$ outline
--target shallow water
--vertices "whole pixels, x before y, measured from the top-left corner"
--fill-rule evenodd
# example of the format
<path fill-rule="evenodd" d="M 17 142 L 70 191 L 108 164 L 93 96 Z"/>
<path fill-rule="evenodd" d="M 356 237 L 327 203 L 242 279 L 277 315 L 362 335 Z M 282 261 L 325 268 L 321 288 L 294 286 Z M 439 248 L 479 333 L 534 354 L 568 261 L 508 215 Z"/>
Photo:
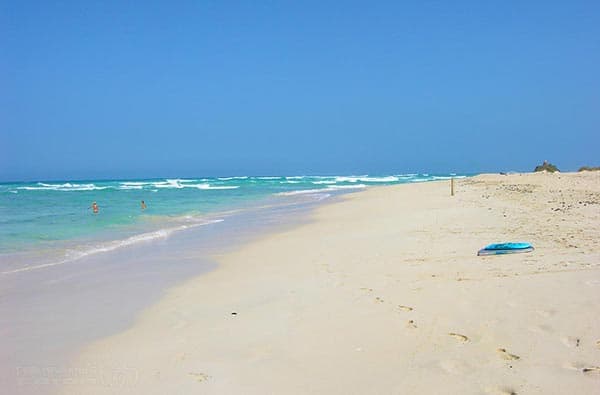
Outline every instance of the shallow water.
<path fill-rule="evenodd" d="M 170 234 L 167 238 L 148 240 L 101 253 L 89 255 L 74 261 L 37 270 L 22 271 L 0 276 L 0 376 L 3 390 L 9 393 L 40 394 L 53 392 L 72 379 L 72 372 L 95 367 L 72 366 L 71 360 L 79 349 L 93 340 L 112 335 L 128 328 L 142 309 L 157 301 L 166 289 L 214 268 L 216 264 L 210 258 L 215 252 L 222 253 L 267 232 L 289 227 L 307 219 L 303 214 L 319 203 L 316 198 L 289 205 L 267 204 L 232 214 L 224 221 L 204 226 L 194 227 Z"/>

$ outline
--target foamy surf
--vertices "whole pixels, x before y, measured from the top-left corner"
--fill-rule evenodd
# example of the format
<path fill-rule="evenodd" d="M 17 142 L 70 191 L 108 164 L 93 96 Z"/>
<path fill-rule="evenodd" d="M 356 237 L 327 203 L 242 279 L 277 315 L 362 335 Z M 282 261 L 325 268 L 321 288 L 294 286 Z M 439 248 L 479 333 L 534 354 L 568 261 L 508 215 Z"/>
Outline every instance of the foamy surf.
<path fill-rule="evenodd" d="M 285 192 L 281 192 L 275 194 L 278 196 L 291 196 L 307 194 L 321 194 L 325 192 L 325 189 L 309 189 L 307 190 L 297 190 Z"/>
<path fill-rule="evenodd" d="M 30 186 L 16 187 L 20 190 L 34 191 L 38 190 L 47 191 L 51 190 L 54 191 L 84 191 L 101 190 L 108 189 L 108 186 L 97 186 L 93 183 L 89 184 L 73 184 L 71 183 L 55 184 L 37 183 L 37 186 Z"/>
<path fill-rule="evenodd" d="M 240 187 L 235 185 L 229 186 L 216 186 L 208 184 L 195 184 L 193 185 L 186 185 L 186 187 L 194 187 L 198 189 L 216 190 L 220 190 L 237 189 Z"/>
<path fill-rule="evenodd" d="M 221 181 L 238 180 L 244 180 L 250 178 L 247 176 L 234 176 L 230 177 L 218 177 L 217 179 Z"/>
<path fill-rule="evenodd" d="M 397 182 L 399 179 L 395 176 L 376 177 L 362 176 L 352 176 L 348 177 L 343 175 L 342 177 L 335 177 L 335 182 L 349 182 L 353 183 L 358 182 L 383 183 L 388 183 Z"/>
<path fill-rule="evenodd" d="M 312 181 L 312 184 L 319 185 L 334 184 L 338 181 L 332 180 L 319 180 L 317 181 Z"/>

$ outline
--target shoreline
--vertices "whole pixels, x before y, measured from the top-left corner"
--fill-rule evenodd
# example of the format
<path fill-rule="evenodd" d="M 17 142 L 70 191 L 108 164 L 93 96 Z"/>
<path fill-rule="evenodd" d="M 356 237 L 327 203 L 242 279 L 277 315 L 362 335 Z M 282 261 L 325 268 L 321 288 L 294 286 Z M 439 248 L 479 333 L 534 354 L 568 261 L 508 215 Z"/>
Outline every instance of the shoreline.
<path fill-rule="evenodd" d="M 0 253 L 0 259 L 1 267 L 0 276 L 41 269 L 64 264 L 69 264 L 92 255 L 109 252 L 122 248 L 133 247 L 141 243 L 164 240 L 169 238 L 173 234 L 196 227 L 210 225 L 221 222 L 236 215 L 264 210 L 279 210 L 288 206 L 292 211 L 297 206 L 309 206 L 323 200 L 318 192 L 308 196 L 299 196 L 287 201 L 277 201 L 272 196 L 247 202 L 243 205 L 229 207 L 224 210 L 209 212 L 201 214 L 193 212 L 175 216 L 155 216 L 151 219 L 145 218 L 146 223 L 139 223 L 134 227 L 118 229 L 111 233 L 105 233 L 65 240 L 56 240 L 53 247 L 31 246 L 21 251 Z M 332 197 L 328 193 L 325 197 Z"/>
<path fill-rule="evenodd" d="M 456 196 L 450 197 L 447 182 L 418 183 L 369 189 L 317 208 L 307 223 L 253 241 L 237 250 L 216 257 L 218 269 L 174 287 L 136 318 L 133 326 L 119 334 L 92 343 L 73 361 L 73 366 L 93 366 L 102 371 L 116 367 L 131 369 L 120 383 L 78 382 L 63 386 L 63 393 L 163 393 L 176 388 L 178 393 L 260 393 L 269 392 L 302 393 L 430 392 L 442 387 L 453 393 L 559 393 L 565 389 L 592 394 L 600 378 L 599 338 L 600 272 L 598 245 L 600 189 L 600 176 L 565 174 L 482 175 L 457 181 Z M 476 250 L 489 242 L 530 240 L 537 248 L 533 253 L 498 257 L 475 257 Z"/>
<path fill-rule="evenodd" d="M 0 345 L 0 382 L 5 390 L 18 394 L 55 393 L 63 382 L 88 374 L 95 375 L 94 367 L 73 367 L 68 364 L 85 346 L 96 340 L 119 333 L 134 325 L 136 317 L 147 308 L 160 300 L 168 290 L 192 278 L 201 277 L 215 268 L 216 264 L 212 257 L 217 251 L 220 255 L 253 240 L 265 232 L 284 231 L 305 221 L 306 212 L 323 203 L 320 199 L 297 199 L 286 203 L 260 205 L 227 213 L 226 221 L 216 222 L 206 226 L 191 227 L 170 234 L 168 238 L 160 238 L 82 257 L 78 260 L 45 266 L 35 270 L 20 271 L 0 276 L 0 331 L 2 338 Z"/>

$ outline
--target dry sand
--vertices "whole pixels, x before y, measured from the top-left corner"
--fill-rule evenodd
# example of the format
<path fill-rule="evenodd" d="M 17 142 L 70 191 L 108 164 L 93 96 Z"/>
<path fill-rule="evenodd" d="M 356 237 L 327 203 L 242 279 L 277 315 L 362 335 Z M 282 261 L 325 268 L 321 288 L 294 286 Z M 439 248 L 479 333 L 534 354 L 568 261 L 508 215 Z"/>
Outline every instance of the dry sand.
<path fill-rule="evenodd" d="M 87 369 L 87 385 L 72 383 L 64 386 L 64 393 L 213 394 L 335 394 L 484 393 L 591 394 L 600 392 L 600 172 L 579 174 L 546 174 L 484 175 L 456 181 L 456 196 L 449 196 L 449 181 L 376 188 L 352 195 L 317 209 L 311 222 L 291 230 L 268 236 L 218 258 L 219 268 L 170 290 L 160 302 L 143 312 L 131 329 L 90 345 L 71 365 Z M 477 258 L 476 251 L 490 242 L 528 241 L 536 245 L 533 253 Z"/>

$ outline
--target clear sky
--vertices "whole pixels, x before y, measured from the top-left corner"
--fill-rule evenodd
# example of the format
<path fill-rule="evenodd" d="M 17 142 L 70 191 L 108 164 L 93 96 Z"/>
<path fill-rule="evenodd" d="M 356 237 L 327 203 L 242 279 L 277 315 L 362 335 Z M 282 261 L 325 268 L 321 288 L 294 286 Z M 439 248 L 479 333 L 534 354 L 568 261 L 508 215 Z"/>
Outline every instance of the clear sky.
<path fill-rule="evenodd" d="M 530 170 L 545 158 L 566 170 L 600 163 L 600 1 L 216 1 L 50 1 L 5 0 L 0 2 L 0 180 L 70 179 L 261 174 L 295 174 L 439 172 L 466 172 Z"/>

